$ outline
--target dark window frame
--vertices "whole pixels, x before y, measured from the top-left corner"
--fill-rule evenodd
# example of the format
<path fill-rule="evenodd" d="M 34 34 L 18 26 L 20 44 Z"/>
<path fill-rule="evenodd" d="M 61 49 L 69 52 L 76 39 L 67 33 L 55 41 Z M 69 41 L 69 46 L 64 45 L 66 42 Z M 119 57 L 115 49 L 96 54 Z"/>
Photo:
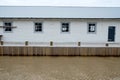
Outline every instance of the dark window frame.
<path fill-rule="evenodd" d="M 90 33 L 96 33 L 97 31 L 97 23 L 88 23 L 88 28 L 87 32 Z"/>
<path fill-rule="evenodd" d="M 70 31 L 70 23 L 66 22 L 62 22 L 61 25 L 61 32 L 64 33 L 69 33 Z"/>
<path fill-rule="evenodd" d="M 35 22 L 34 25 L 34 32 L 43 32 L 43 23 L 41 22 Z"/>
<path fill-rule="evenodd" d="M 12 26 L 12 22 L 4 22 L 4 32 L 13 32 Z"/>

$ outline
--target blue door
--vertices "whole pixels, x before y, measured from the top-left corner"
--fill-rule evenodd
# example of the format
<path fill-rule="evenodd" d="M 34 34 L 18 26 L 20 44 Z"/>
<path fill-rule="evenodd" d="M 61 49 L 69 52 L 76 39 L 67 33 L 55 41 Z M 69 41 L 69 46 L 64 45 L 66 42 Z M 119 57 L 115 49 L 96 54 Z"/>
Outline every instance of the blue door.
<path fill-rule="evenodd" d="M 114 42 L 115 40 L 115 26 L 109 26 L 108 31 L 108 41 L 110 42 Z"/>

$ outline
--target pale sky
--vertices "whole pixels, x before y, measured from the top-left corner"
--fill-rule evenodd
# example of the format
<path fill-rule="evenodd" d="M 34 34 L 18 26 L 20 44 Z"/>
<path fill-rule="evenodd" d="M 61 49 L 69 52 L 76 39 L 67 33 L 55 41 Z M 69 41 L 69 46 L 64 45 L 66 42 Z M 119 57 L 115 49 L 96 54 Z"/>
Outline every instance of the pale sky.
<path fill-rule="evenodd" d="M 10 6 L 94 6 L 92 7 L 97 6 L 112 7 L 120 7 L 120 0 L 0 0 L 0 4 L 1 6 L 5 5 Z"/>

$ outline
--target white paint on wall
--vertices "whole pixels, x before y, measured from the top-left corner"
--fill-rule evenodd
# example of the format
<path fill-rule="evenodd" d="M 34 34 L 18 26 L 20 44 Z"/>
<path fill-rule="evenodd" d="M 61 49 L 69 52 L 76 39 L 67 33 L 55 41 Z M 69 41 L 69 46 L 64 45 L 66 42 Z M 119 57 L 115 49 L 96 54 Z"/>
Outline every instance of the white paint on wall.
<path fill-rule="evenodd" d="M 0 35 L 3 35 L 3 39 L 2 40 L 6 42 L 23 42 L 27 41 L 32 42 L 51 42 L 49 41 L 58 42 L 78 42 L 95 43 L 101 43 L 99 46 L 104 46 L 106 45 L 102 43 L 108 43 L 107 42 L 108 38 L 108 27 L 111 26 L 116 26 L 116 30 L 115 41 L 114 43 L 120 43 L 120 21 L 110 20 L 92 20 L 94 19 L 90 20 L 85 19 L 83 20 L 75 20 L 77 19 L 68 20 L 70 19 L 66 20 L 67 21 L 61 19 L 57 20 L 43 19 L 45 20 L 39 20 L 35 21 L 29 20 L 17 20 L 13 21 L 13 26 L 17 26 L 17 28 L 15 28 L 14 27 L 13 32 L 9 33 L 3 31 L 3 28 L 0 28 Z M 70 32 L 68 33 L 62 33 L 61 30 L 61 22 L 69 22 L 70 24 Z M 97 24 L 96 33 L 89 33 L 87 32 L 88 26 L 87 24 L 90 22 L 95 22 Z M 43 24 L 43 32 L 38 33 L 34 32 L 34 22 L 42 22 Z M 0 26 L 3 26 L 3 22 L 4 21 L 0 20 Z M 87 45 L 83 44 L 82 43 L 83 47 Z M 96 45 L 92 45 L 95 46 L 98 46 Z M 93 46 L 91 45 L 89 45 L 89 46 Z"/>

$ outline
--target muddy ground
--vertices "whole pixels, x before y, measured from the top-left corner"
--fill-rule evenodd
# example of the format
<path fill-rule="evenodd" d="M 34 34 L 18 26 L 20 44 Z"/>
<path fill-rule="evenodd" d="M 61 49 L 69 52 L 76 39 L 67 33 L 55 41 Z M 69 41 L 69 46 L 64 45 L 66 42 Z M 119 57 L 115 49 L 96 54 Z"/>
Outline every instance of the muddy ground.
<path fill-rule="evenodd" d="M 12 57 L 1 56 L 0 59 L 0 80 L 120 80 L 120 57 L 49 57 L 51 56 L 45 57 L 25 57 Z"/>

